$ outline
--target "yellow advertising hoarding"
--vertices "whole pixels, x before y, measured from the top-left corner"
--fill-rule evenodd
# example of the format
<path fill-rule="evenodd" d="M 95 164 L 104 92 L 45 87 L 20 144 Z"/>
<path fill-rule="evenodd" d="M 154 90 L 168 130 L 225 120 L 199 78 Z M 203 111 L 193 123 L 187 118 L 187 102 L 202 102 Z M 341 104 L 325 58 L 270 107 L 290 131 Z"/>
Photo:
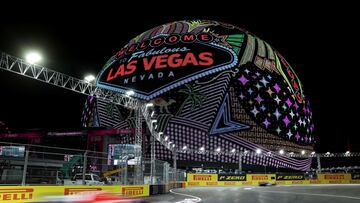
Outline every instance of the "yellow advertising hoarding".
<path fill-rule="evenodd" d="M 189 173 L 191 174 L 187 174 L 187 181 L 190 182 L 217 182 L 218 180 L 218 174 L 193 174 Z"/>
<path fill-rule="evenodd" d="M 0 202 L 9 203 L 13 203 L 28 202 L 36 200 L 41 198 L 41 197 L 53 195 L 57 196 L 68 195 L 73 195 L 81 192 L 92 191 L 106 191 L 111 192 L 120 193 L 126 196 L 132 197 L 136 197 L 149 196 L 149 185 L 134 185 L 130 186 L 0 186 Z"/>

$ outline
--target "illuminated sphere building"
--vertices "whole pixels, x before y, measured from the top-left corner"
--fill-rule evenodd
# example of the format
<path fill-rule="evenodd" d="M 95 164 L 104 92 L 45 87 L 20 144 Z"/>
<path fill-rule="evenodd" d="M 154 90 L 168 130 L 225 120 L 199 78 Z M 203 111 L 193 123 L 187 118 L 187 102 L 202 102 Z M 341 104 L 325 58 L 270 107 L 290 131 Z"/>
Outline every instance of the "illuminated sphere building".
<path fill-rule="evenodd" d="M 156 27 L 137 36 L 110 58 L 98 75 L 96 84 L 100 87 L 123 93 L 129 90 L 135 91 L 133 97 L 153 103 L 155 112 L 154 119 L 157 119 L 157 130 L 167 136 L 180 150 L 184 145 L 189 149 L 199 149 L 204 146 L 205 150 L 214 151 L 219 147 L 221 152 L 240 151 L 249 151 L 249 156 L 243 156 L 243 163 L 251 165 L 261 165 L 306 170 L 310 167 L 311 158 L 297 158 L 279 155 L 278 150 L 283 149 L 286 153 L 293 152 L 298 155 L 303 149 L 309 154 L 313 149 L 314 138 L 313 131 L 312 112 L 301 83 L 293 69 L 283 56 L 267 43 L 251 33 L 232 25 L 213 21 L 199 20 L 173 22 Z M 89 127 L 101 127 L 121 129 L 134 129 L 134 112 L 122 108 L 93 98 L 88 98 L 83 116 L 83 125 Z M 211 154 L 179 153 L 178 160 L 237 163 L 239 158 L 230 154 Z M 161 159 L 171 159 L 173 154 L 158 143 L 156 147 L 156 158 Z M 131 142 L 134 138 L 130 136 L 121 136 L 116 142 Z M 255 156 L 256 149 L 261 149 L 263 156 Z"/>

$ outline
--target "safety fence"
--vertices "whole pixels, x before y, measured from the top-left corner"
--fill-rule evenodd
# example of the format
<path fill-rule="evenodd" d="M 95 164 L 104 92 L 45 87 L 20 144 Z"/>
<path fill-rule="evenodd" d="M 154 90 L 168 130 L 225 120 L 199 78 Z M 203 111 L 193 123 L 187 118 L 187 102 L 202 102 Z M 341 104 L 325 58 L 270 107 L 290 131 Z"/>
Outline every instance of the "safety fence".
<path fill-rule="evenodd" d="M 169 164 L 165 161 L 155 160 L 152 168 L 150 159 L 135 157 L 130 153 L 110 156 L 108 153 L 63 148 L 49 147 L 34 145 L 26 145 L 6 143 L 0 143 L 2 148 L 0 148 L 0 185 L 15 185 L 13 186 L 24 185 L 98 185 L 102 186 L 121 185 L 150 184 L 155 185 L 164 185 L 178 181 L 185 181 L 186 175 L 185 171 L 171 168 Z M 135 167 L 141 167 L 140 182 L 136 175 Z"/>
<path fill-rule="evenodd" d="M 267 174 L 236 174 L 238 175 L 230 174 L 196 174 L 188 173 L 187 178 L 186 186 L 249 186 L 253 185 L 254 186 L 258 185 L 262 183 L 268 183 L 280 185 L 305 184 L 360 184 L 360 173 L 342 173 L 328 174 L 326 173 L 322 174 L 318 174 L 314 176 L 306 173 L 289 173 Z"/>

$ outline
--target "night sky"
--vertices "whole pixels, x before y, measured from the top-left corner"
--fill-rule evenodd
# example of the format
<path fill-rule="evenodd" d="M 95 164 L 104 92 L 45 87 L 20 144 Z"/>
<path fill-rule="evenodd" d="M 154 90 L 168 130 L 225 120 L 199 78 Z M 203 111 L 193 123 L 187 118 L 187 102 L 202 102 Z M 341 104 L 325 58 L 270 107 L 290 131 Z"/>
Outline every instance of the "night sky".
<path fill-rule="evenodd" d="M 360 151 L 360 140 L 358 132 L 360 109 L 359 111 L 359 96 L 358 51 L 354 48 L 359 47 L 356 18 L 350 6 L 336 5 L 327 5 L 326 9 L 320 5 L 293 5 L 280 8 L 266 5 L 255 5 L 239 7 L 218 2 L 218 5 L 209 5 L 205 7 L 194 6 L 178 7 L 167 10 L 158 9 L 156 5 L 137 5 L 71 6 L 57 6 L 57 10 L 53 9 L 38 9 L 30 11 L 26 9 L 10 10 L 2 9 L 0 16 L 2 20 L 0 28 L 0 50 L 9 54 L 23 58 L 27 50 L 35 49 L 43 54 L 44 59 L 41 65 L 75 77 L 82 78 L 89 73 L 96 75 L 104 63 L 132 38 L 141 33 L 158 25 L 173 21 L 187 19 L 202 19 L 217 20 L 236 25 L 250 31 L 270 44 L 282 54 L 292 66 L 303 83 L 305 94 L 311 101 L 315 126 L 315 133 L 319 138 L 317 149 L 321 151 Z M 79 129 L 82 109 L 85 100 L 85 96 L 6 72 L 0 70 L 0 120 L 6 123 L 13 132 L 29 129 Z"/>

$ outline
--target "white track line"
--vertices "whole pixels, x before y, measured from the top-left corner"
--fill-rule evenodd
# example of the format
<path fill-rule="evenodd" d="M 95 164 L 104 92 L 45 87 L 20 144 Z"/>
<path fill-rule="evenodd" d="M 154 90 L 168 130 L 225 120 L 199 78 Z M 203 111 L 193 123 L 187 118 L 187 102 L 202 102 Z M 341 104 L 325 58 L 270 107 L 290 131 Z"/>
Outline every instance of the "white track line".
<path fill-rule="evenodd" d="M 291 194 L 296 194 L 301 195 L 316 196 L 331 197 L 344 198 L 360 200 L 360 197 L 345 196 L 341 195 L 322 194 L 312 193 L 308 193 L 294 192 L 278 191 L 266 191 L 260 190 L 262 191 L 256 190 L 259 191 L 261 194 L 261 192 L 268 193 L 274 193 Z"/>
<path fill-rule="evenodd" d="M 187 196 L 185 197 L 190 197 L 193 199 L 189 199 L 187 198 L 181 201 L 175 202 L 176 203 L 194 203 L 201 202 L 202 200 L 201 198 L 191 195 L 180 193 L 174 192 L 172 188 L 170 191 L 170 193 L 172 193 L 178 195 Z"/>

